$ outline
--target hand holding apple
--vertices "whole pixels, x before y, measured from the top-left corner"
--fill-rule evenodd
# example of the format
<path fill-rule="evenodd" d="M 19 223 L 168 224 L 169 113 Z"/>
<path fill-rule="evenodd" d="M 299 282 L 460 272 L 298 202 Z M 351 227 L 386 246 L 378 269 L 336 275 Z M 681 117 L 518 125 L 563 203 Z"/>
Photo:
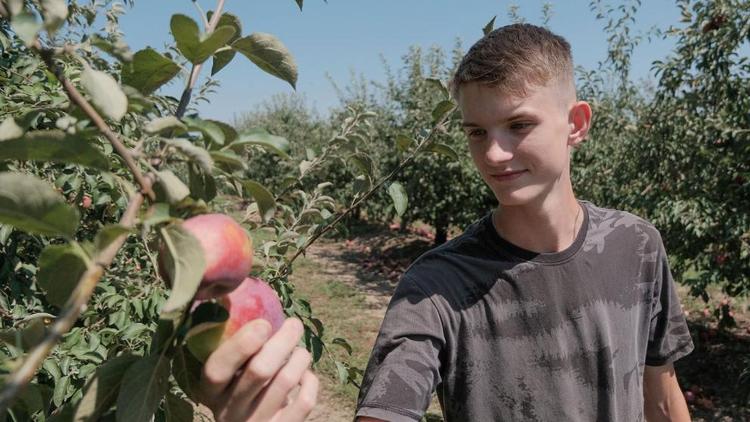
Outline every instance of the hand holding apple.
<path fill-rule="evenodd" d="M 295 422 L 305 420 L 315 405 L 319 380 L 308 368 L 312 359 L 308 351 L 296 347 L 304 331 L 302 323 L 297 319 L 290 318 L 286 320 L 276 334 L 271 335 L 272 325 L 262 318 L 251 321 L 220 345 L 210 356 L 203 367 L 200 389 L 202 402 L 212 409 L 216 421 L 274 421 Z"/>

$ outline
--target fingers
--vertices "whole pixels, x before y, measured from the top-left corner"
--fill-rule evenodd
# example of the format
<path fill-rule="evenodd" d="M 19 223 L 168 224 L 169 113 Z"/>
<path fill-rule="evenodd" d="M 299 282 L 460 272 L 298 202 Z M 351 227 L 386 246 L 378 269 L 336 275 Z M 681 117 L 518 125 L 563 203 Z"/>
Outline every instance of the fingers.
<path fill-rule="evenodd" d="M 247 361 L 261 349 L 268 339 L 271 329 L 271 324 L 261 318 L 245 324 L 242 328 L 218 347 L 209 357 L 203 366 L 202 381 L 202 397 L 207 404 L 214 402 L 227 388 L 234 378 L 237 371 L 243 368 Z"/>
<path fill-rule="evenodd" d="M 319 385 L 319 379 L 310 370 L 306 370 L 302 377 L 301 384 L 298 394 L 291 402 L 272 419 L 272 422 L 302 422 L 307 418 L 317 402 L 317 397 Z"/>
<path fill-rule="evenodd" d="M 312 360 L 310 353 L 306 350 L 298 347 L 293 353 L 286 365 L 276 374 L 268 386 L 259 394 L 254 407 L 252 421 L 268 421 L 286 404 L 287 398 L 290 392 L 300 384 L 303 377 Z"/>
<path fill-rule="evenodd" d="M 229 420 L 247 420 L 259 393 L 280 370 L 287 362 L 303 334 L 303 325 L 298 319 L 288 318 L 278 332 L 270 338 L 250 360 L 238 378 L 226 393 L 226 400 L 222 405 Z"/>

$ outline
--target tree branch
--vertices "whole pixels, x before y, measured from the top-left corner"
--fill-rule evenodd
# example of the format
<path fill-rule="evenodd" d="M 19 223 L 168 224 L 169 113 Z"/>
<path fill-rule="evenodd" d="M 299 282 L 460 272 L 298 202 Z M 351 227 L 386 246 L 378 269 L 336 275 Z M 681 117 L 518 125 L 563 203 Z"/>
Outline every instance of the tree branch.
<path fill-rule="evenodd" d="M 34 347 L 20 366 L 9 377 L 6 381 L 3 389 L 0 393 L 0 415 L 5 414 L 15 396 L 29 383 L 40 366 L 63 335 L 69 331 L 85 308 L 98 282 L 107 267 L 111 264 L 127 237 L 127 233 L 119 236 L 95 256 L 92 263 L 80 278 L 76 287 L 63 308 L 62 312 L 48 330 L 41 342 Z M 137 193 L 131 199 L 126 210 L 120 220 L 120 224 L 129 228 L 133 227 L 137 213 L 144 201 L 144 193 Z M 144 181 L 150 192 L 151 175 L 148 175 Z"/>
<path fill-rule="evenodd" d="M 191 73 L 186 86 L 181 96 L 175 115 L 178 118 L 182 118 L 186 111 L 191 98 L 193 88 L 194 88 L 203 65 L 202 63 L 192 65 Z M 215 29 L 221 16 L 225 0 L 217 0 L 217 6 L 208 24 L 205 28 L 206 35 L 212 33 Z"/>
<path fill-rule="evenodd" d="M 93 107 L 80 93 L 77 89 L 65 76 L 54 60 L 54 50 L 44 48 L 37 42 L 34 47 L 39 53 L 47 66 L 60 82 L 72 102 L 82 109 L 87 116 L 92 119 L 99 131 L 105 136 L 119 156 L 123 159 L 126 165 L 141 188 L 141 192 L 151 200 L 155 200 L 155 196 L 151 188 L 151 184 L 146 181 L 129 150 L 120 141 L 97 111 Z"/>

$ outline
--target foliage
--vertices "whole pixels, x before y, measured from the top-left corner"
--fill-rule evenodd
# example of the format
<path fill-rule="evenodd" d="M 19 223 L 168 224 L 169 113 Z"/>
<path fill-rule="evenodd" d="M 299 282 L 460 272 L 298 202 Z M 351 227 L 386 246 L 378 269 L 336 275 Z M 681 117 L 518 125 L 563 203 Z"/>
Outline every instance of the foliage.
<path fill-rule="evenodd" d="M 661 231 L 673 262 L 674 271 L 682 281 L 691 286 L 693 294 L 707 296 L 706 287 L 715 282 L 731 295 L 747 294 L 750 290 L 750 185 L 748 158 L 750 154 L 750 118 L 747 114 L 750 64 L 742 53 L 750 40 L 750 7 L 746 2 L 732 1 L 711 2 L 697 1 L 678 1 L 682 14 L 682 26 L 669 28 L 662 36 L 675 38 L 676 47 L 670 55 L 653 64 L 659 80 L 650 90 L 641 89 L 629 80 L 630 57 L 639 37 L 629 36 L 628 22 L 637 9 L 637 2 L 628 8 L 622 6 L 618 19 L 610 9 L 600 16 L 610 18 L 606 29 L 610 34 L 610 51 L 607 72 L 585 74 L 580 96 L 593 102 L 595 118 L 590 142 L 576 153 L 574 166 L 577 191 L 599 203 L 632 211 L 652 221 Z"/>
<path fill-rule="evenodd" d="M 70 420 L 132 420 L 171 419 L 192 412 L 199 366 L 182 345 L 192 326 L 208 322 L 188 313 L 204 264 L 197 239 L 177 226 L 182 219 L 219 208 L 218 194 L 223 191 L 246 199 L 243 224 L 260 237 L 253 274 L 269 281 L 278 292 L 287 315 L 300 317 L 305 324 L 305 342 L 316 362 L 327 355 L 337 367 L 342 382 L 355 382 L 362 372 L 340 359 L 352 350 L 343 338 L 323 343 L 324 323 L 315 317 L 309 303 L 296 297 L 289 279 L 296 257 L 377 191 L 393 184 L 374 173 L 361 148 L 368 140 L 372 112 L 354 106 L 341 113 L 337 127 L 313 124 L 293 136 L 315 136 L 315 148 L 294 148 L 283 134 L 306 116 L 292 113 L 282 125 L 236 129 L 231 125 L 185 113 L 195 101 L 203 100 L 216 82 L 210 79 L 195 87 L 202 67 L 211 58 L 213 76 L 237 57 L 245 57 L 266 72 L 295 86 L 298 74 L 292 55 L 272 34 L 243 34 L 239 17 L 219 10 L 200 19 L 203 28 L 189 16 L 174 14 L 169 23 L 175 43 L 162 52 L 150 47 L 133 53 L 123 41 L 117 22 L 125 9 L 117 2 L 95 2 L 85 5 L 63 0 L 0 1 L 0 143 L 0 260 L 1 374 L 0 414 L 15 420 Z M 179 101 L 159 95 L 159 88 L 178 77 L 186 77 L 185 91 Z M 170 288 L 161 283 L 157 251 L 162 243 L 166 256 L 164 263 L 172 279 Z M 351 170 L 332 183 L 325 170 L 344 161 Z M 358 191 L 339 195 L 354 179 L 367 182 Z M 414 155 L 429 147 L 431 135 L 413 149 Z M 96 32 L 93 25 L 104 14 L 105 29 Z M 407 204 L 402 196 L 393 196 L 400 210 Z M 270 158 L 277 168 L 260 166 Z"/>

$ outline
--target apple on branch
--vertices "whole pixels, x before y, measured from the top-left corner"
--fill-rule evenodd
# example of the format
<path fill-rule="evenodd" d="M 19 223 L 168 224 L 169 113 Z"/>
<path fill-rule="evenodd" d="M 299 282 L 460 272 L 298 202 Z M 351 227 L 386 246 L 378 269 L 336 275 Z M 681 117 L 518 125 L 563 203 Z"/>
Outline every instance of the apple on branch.
<path fill-rule="evenodd" d="M 228 315 L 224 321 L 216 323 L 201 324 L 191 330 L 188 334 L 187 347 L 195 357 L 204 362 L 213 351 L 223 342 L 234 334 L 245 324 L 255 319 L 261 318 L 267 320 L 271 325 L 273 334 L 278 331 L 285 319 L 280 300 L 274 289 L 261 279 L 247 276 L 239 286 L 227 295 L 221 297 L 216 300 L 226 311 Z M 209 305 L 206 301 L 197 301 L 193 306 L 194 315 L 198 312 L 201 305 L 205 303 Z"/>

